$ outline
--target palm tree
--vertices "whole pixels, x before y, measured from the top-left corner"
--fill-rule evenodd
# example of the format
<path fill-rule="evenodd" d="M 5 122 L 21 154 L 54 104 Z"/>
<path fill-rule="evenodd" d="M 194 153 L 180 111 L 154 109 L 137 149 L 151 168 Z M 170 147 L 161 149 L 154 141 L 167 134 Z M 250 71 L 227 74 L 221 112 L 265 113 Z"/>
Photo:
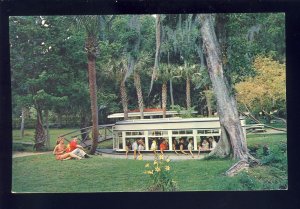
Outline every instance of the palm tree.
<path fill-rule="evenodd" d="M 82 27 L 85 29 L 86 37 L 85 44 L 85 48 L 87 56 L 88 67 L 89 87 L 91 104 L 92 120 L 92 135 L 93 141 L 90 152 L 91 154 L 95 153 L 98 143 L 98 138 L 99 134 L 98 129 L 98 117 L 97 96 L 96 73 L 95 65 L 98 52 L 98 40 L 100 28 L 100 23 L 99 16 L 91 15 L 85 16 L 76 16 L 75 19 L 78 27 Z"/>
<path fill-rule="evenodd" d="M 143 119 L 144 117 L 144 104 L 142 92 L 140 75 L 140 71 L 143 66 L 138 67 L 136 66 L 137 64 L 141 65 L 141 63 L 137 63 L 142 60 L 142 56 L 139 56 L 139 52 L 141 39 L 140 22 L 139 17 L 138 15 L 132 15 L 129 20 L 129 27 L 132 34 L 133 31 L 135 35 L 129 39 L 128 44 L 129 51 L 127 48 L 128 66 L 128 68 L 125 76 L 125 80 L 132 72 L 133 70 L 134 84 L 136 88 L 136 89 L 138 100 L 138 104 L 140 112 L 140 118 Z"/>
<path fill-rule="evenodd" d="M 157 72 L 158 78 L 162 83 L 162 102 L 163 118 L 166 118 L 166 114 L 167 98 L 167 82 L 173 77 L 172 72 L 172 67 L 170 65 L 162 64 L 161 64 Z"/>
<path fill-rule="evenodd" d="M 119 59 L 115 60 L 109 60 L 104 68 L 106 71 L 108 77 L 111 77 L 116 80 L 116 84 L 117 86 L 118 84 L 120 93 L 122 106 L 123 108 L 124 116 L 124 120 L 128 120 L 128 97 L 126 89 L 126 81 L 125 77 L 128 70 L 127 68 L 128 66 L 127 60 L 125 56 L 121 56 Z"/>
<path fill-rule="evenodd" d="M 195 75 L 199 74 L 197 70 L 198 66 L 196 65 L 190 65 L 186 62 L 185 61 L 184 65 L 179 68 L 181 72 L 181 76 L 186 80 L 186 104 L 187 110 L 191 108 L 191 96 L 190 92 L 191 86 L 191 81 Z"/>
<path fill-rule="evenodd" d="M 138 99 L 138 103 L 140 112 L 140 118 L 143 119 L 144 117 L 143 111 L 144 107 L 143 96 L 142 91 L 140 74 L 147 69 L 148 69 L 148 65 L 151 63 L 152 59 L 151 60 L 151 55 L 147 53 L 141 53 L 136 63 L 136 65 L 134 71 L 134 86 L 135 84 Z"/>

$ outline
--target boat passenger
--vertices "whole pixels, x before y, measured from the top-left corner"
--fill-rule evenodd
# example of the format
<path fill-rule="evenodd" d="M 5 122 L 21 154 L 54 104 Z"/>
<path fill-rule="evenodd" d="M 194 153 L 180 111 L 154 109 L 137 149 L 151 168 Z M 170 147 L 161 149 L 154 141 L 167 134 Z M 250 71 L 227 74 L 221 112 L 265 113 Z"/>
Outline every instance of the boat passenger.
<path fill-rule="evenodd" d="M 209 147 L 210 149 L 214 149 L 215 148 L 217 143 L 216 142 L 214 138 L 213 137 L 209 137 Z"/>
<path fill-rule="evenodd" d="M 179 153 L 177 151 L 178 147 L 179 149 L 178 140 L 177 142 L 176 138 L 173 139 L 173 144 L 172 145 L 173 149 L 178 156 Z"/>
<path fill-rule="evenodd" d="M 144 143 L 142 139 L 141 138 L 138 142 L 138 153 L 140 157 L 141 155 L 140 151 L 141 151 L 145 149 L 145 147 Z"/>
<path fill-rule="evenodd" d="M 128 159 L 128 155 L 130 149 L 131 151 L 131 144 L 129 140 L 126 140 L 125 151 L 126 149 L 126 159 Z"/>
<path fill-rule="evenodd" d="M 161 144 L 160 145 L 160 151 L 163 156 L 164 152 L 163 154 L 164 150 L 167 150 L 167 144 L 166 139 L 163 139 Z"/>
<path fill-rule="evenodd" d="M 155 153 L 153 154 L 156 154 L 157 146 L 156 140 L 154 139 L 153 138 L 150 150 L 151 150 Z"/>
<path fill-rule="evenodd" d="M 179 144 L 179 148 L 181 153 L 187 155 L 189 154 L 185 152 L 184 149 L 184 140 L 185 139 L 181 138 Z"/>
<path fill-rule="evenodd" d="M 194 150 L 193 144 L 193 140 L 191 137 L 189 140 L 188 149 L 193 159 L 194 157 L 194 156 L 192 152 L 193 148 Z"/>
<path fill-rule="evenodd" d="M 208 150 L 209 148 L 209 144 L 207 140 L 205 139 L 204 138 L 202 145 L 203 150 Z"/>
<path fill-rule="evenodd" d="M 137 139 L 135 139 L 132 145 L 132 148 L 134 152 L 134 159 L 135 161 L 137 157 L 136 154 L 138 148 Z"/>

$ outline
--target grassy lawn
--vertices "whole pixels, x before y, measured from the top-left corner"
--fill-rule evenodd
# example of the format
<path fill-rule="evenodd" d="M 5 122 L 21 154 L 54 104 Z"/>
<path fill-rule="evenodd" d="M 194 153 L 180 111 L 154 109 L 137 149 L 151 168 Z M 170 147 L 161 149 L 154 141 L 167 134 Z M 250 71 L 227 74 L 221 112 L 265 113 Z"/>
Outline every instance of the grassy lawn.
<path fill-rule="evenodd" d="M 145 161 L 139 161 L 107 158 L 99 156 L 94 156 L 90 159 L 79 160 L 59 161 L 55 160 L 54 156 L 50 154 L 22 157 L 13 159 L 12 180 L 12 188 L 14 192 L 93 192 L 126 191 L 146 191 L 151 184 L 149 176 L 143 173 L 145 169 Z M 234 190 L 255 190 L 278 189 L 286 189 L 287 185 L 287 162 L 271 159 L 270 162 L 258 167 L 250 168 L 248 172 L 243 172 L 233 177 L 225 177 L 224 172 L 235 162 L 227 159 L 216 159 L 212 160 L 199 160 L 171 161 L 171 169 L 173 173 L 174 180 L 178 182 L 179 191 L 183 191 Z M 269 144 L 271 152 L 281 141 L 286 141 L 286 134 L 278 135 L 253 135 L 247 139 L 249 146 L 256 145 L 262 145 Z"/>

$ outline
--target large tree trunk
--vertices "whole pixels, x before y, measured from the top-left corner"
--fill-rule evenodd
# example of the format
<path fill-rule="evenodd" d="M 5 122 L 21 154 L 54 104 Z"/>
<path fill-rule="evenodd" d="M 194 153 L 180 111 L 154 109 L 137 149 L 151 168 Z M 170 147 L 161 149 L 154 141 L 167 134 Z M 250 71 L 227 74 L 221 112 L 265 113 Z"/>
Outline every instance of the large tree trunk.
<path fill-rule="evenodd" d="M 21 134 L 21 139 L 23 139 L 24 135 L 24 129 L 25 117 L 25 113 L 26 109 L 23 107 L 22 106 L 21 115 L 21 126 L 20 130 Z"/>
<path fill-rule="evenodd" d="M 165 81 L 162 85 L 162 106 L 163 114 L 163 118 L 166 118 L 166 112 L 167 96 L 167 84 Z"/>
<path fill-rule="evenodd" d="M 96 71 L 95 67 L 96 55 L 97 42 L 97 38 L 93 36 L 88 36 L 86 41 L 86 45 L 88 62 L 89 85 L 90 93 L 91 106 L 92 118 L 92 136 L 93 140 L 90 152 L 92 154 L 94 154 L 98 145 L 98 134 L 99 136 L 98 127 L 98 115 L 97 98 L 97 94 L 96 75 Z"/>
<path fill-rule="evenodd" d="M 49 110 L 45 110 L 46 127 L 46 138 L 47 136 L 46 142 L 45 144 L 48 149 L 50 149 L 50 139 L 49 124 Z"/>
<path fill-rule="evenodd" d="M 144 119 L 144 104 L 143 100 L 142 89 L 141 85 L 140 76 L 138 72 L 136 70 L 134 73 L 134 86 L 135 84 L 138 99 L 138 103 L 140 112 L 140 118 L 143 119 Z"/>
<path fill-rule="evenodd" d="M 223 70 L 220 47 L 218 42 L 216 36 L 213 26 L 212 15 L 200 15 L 201 29 L 201 33 L 205 47 L 206 53 L 206 57 L 208 68 L 209 73 L 212 83 L 214 93 L 216 96 L 222 134 L 219 142 L 215 150 L 211 154 L 217 155 L 223 157 L 228 155 L 228 149 L 223 148 L 222 145 L 225 144 L 225 145 L 229 143 L 231 146 L 231 153 L 233 158 L 247 162 L 249 157 L 247 147 L 246 141 L 244 136 L 237 109 L 236 101 L 233 94 L 230 92 L 228 84 L 225 76 Z"/>
<path fill-rule="evenodd" d="M 124 120 L 128 120 L 128 99 L 126 90 L 125 81 L 121 81 L 120 88 L 121 99 L 123 108 L 124 116 Z"/>
<path fill-rule="evenodd" d="M 187 110 L 191 108 L 191 100 L 190 87 L 191 89 L 190 83 L 190 79 L 188 76 L 186 79 L 186 98 Z"/>
<path fill-rule="evenodd" d="M 44 147 L 46 137 L 45 132 L 43 127 L 42 118 L 42 110 L 38 107 L 36 107 L 37 113 L 37 121 L 35 133 L 35 142 L 34 149 L 36 149 L 38 151 L 42 150 L 42 147 Z"/>

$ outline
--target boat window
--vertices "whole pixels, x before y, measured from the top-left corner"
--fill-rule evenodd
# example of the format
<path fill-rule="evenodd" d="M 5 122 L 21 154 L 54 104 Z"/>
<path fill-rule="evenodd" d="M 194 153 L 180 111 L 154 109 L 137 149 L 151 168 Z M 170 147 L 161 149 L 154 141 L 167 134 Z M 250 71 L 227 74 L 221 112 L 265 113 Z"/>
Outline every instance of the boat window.
<path fill-rule="evenodd" d="M 174 135 L 178 135 L 178 131 L 172 131 L 173 136 Z"/>
<path fill-rule="evenodd" d="M 219 129 L 212 129 L 212 133 L 219 133 Z"/>
<path fill-rule="evenodd" d="M 193 134 L 193 131 L 191 130 L 186 130 L 186 134 Z"/>
<path fill-rule="evenodd" d="M 204 134 L 205 132 L 205 130 L 198 130 L 197 133 L 200 134 Z"/>
<path fill-rule="evenodd" d="M 179 134 L 185 134 L 185 130 L 181 130 L 180 129 Z"/>

